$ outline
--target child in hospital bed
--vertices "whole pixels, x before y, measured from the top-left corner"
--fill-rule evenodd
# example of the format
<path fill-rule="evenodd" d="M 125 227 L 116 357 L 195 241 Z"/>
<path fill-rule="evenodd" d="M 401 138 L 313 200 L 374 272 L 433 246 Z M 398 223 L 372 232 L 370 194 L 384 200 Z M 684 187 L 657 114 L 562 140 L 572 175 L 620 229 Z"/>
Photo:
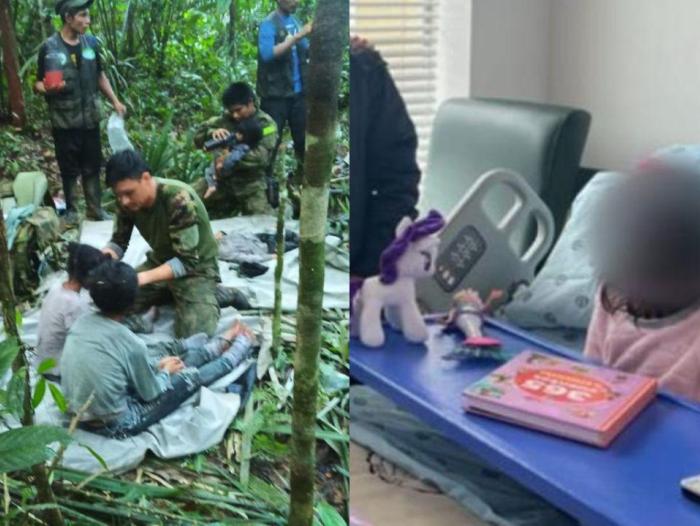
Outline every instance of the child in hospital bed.
<path fill-rule="evenodd" d="M 652 376 L 659 380 L 661 388 L 686 398 L 700 402 L 700 214 L 700 155 L 696 162 L 686 162 L 688 158 L 672 150 L 649 160 L 634 173 L 621 180 L 599 204 L 599 212 L 593 220 L 593 265 L 600 281 L 584 352 L 586 356 L 620 370 Z"/>

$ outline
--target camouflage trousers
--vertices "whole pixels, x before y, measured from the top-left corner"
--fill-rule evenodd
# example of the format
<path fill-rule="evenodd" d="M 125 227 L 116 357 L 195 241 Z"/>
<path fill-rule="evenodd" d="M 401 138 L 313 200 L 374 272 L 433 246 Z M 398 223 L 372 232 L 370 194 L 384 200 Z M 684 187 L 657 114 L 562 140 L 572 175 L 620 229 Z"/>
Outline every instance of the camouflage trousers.
<path fill-rule="evenodd" d="M 135 312 L 142 312 L 153 306 L 169 304 L 174 304 L 175 314 L 175 321 L 174 330 L 176 338 L 185 338 L 197 333 L 205 333 L 210 337 L 214 335 L 220 316 L 220 309 L 215 294 L 217 284 L 214 279 L 198 276 L 188 276 L 169 281 L 146 285 L 140 288 L 134 308 Z M 159 265 L 149 261 L 135 270 L 139 272 L 152 269 Z"/>
<path fill-rule="evenodd" d="M 266 192 L 267 187 L 264 178 L 240 181 L 233 177 L 227 180 L 219 181 L 217 191 L 208 198 L 203 200 L 204 193 L 207 189 L 207 181 L 203 178 L 197 180 L 192 186 L 203 201 L 211 218 L 215 219 L 240 215 L 273 215 L 274 213 L 267 199 Z"/>

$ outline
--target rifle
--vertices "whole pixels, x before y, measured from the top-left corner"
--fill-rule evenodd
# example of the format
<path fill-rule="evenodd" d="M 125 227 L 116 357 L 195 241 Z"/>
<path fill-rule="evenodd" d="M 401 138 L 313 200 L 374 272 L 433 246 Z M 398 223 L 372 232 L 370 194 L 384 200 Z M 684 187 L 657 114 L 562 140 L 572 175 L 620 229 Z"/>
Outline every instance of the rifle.
<path fill-rule="evenodd" d="M 203 148 L 206 152 L 210 152 L 217 149 L 231 148 L 237 144 L 238 142 L 235 136 L 235 133 L 231 133 L 222 139 L 211 139 L 205 142 Z"/>

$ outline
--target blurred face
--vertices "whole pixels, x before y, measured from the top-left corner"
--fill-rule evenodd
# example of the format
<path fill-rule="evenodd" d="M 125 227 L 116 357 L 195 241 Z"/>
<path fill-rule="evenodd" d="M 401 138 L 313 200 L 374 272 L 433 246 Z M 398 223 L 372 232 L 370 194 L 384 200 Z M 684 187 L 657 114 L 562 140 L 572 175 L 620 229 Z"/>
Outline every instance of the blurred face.
<path fill-rule="evenodd" d="M 255 114 L 256 110 L 254 102 L 251 101 L 246 104 L 238 104 L 230 106 L 228 111 L 232 118 L 236 121 L 241 121 L 251 117 Z"/>
<path fill-rule="evenodd" d="M 638 311 L 674 312 L 700 299 L 700 220 L 697 214 L 697 204 L 700 199 L 700 174 L 662 169 L 627 175 L 607 190 L 591 217 L 593 224 L 591 233 L 593 265 L 602 280 Z"/>
<path fill-rule="evenodd" d="M 79 34 L 85 34 L 90 25 L 91 21 L 90 16 L 89 9 L 86 9 L 79 11 L 73 16 L 66 16 L 66 25 L 75 32 Z"/>
<path fill-rule="evenodd" d="M 126 179 L 118 182 L 113 189 L 118 203 L 121 208 L 129 212 L 136 212 L 150 207 L 154 202 L 156 195 L 156 186 L 155 181 L 149 172 L 144 172 L 139 179 Z"/>
<path fill-rule="evenodd" d="M 298 0 L 278 0 L 277 4 L 282 11 L 289 14 L 293 13 L 296 11 L 298 4 Z"/>

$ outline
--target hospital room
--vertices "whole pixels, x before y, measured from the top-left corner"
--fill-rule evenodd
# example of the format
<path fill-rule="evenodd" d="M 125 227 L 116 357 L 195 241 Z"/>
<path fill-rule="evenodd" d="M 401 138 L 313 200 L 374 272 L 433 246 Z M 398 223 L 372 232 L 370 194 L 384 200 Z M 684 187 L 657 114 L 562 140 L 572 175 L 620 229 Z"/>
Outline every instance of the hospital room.
<path fill-rule="evenodd" d="M 697 444 L 700 415 L 700 221 L 696 210 L 700 192 L 700 41 L 697 30 L 700 3 L 693 0 L 354 0 L 350 1 L 351 138 L 351 460 L 350 525 L 474 525 L 529 526 L 606 525 L 657 526 L 700 524 L 700 449 Z"/>

